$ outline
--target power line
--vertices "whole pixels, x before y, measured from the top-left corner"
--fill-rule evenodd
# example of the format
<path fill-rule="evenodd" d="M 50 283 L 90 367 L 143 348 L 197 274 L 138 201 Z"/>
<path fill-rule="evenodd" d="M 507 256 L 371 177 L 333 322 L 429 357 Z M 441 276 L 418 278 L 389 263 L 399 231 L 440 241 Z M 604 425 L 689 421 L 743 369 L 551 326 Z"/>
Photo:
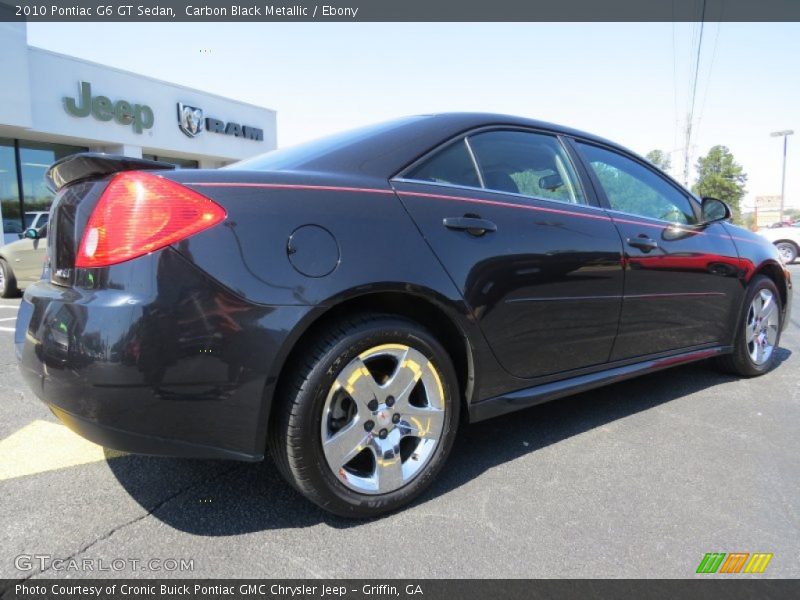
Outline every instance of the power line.
<path fill-rule="evenodd" d="M 712 73 L 714 68 L 718 44 L 722 22 L 722 14 L 724 10 L 724 4 L 717 24 L 717 29 L 714 41 L 710 63 L 706 77 L 706 82 L 699 113 L 695 130 L 696 135 L 703 120 L 706 102 L 708 97 Z"/>
<path fill-rule="evenodd" d="M 688 186 L 689 174 L 690 151 L 694 110 L 696 99 L 697 85 L 699 77 L 699 71 L 702 47 L 706 5 L 706 0 L 701 0 L 701 9 L 699 35 L 695 54 L 694 67 L 691 77 L 691 91 L 689 95 L 686 130 L 683 180 L 684 178 L 684 185 Z"/>

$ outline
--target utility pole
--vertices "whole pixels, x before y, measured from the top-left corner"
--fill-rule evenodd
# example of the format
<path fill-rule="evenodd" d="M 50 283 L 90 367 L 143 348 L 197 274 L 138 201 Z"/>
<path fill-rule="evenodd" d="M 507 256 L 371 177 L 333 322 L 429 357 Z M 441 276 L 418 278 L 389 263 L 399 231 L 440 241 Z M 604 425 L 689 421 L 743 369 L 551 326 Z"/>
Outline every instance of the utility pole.
<path fill-rule="evenodd" d="M 685 138 L 684 157 L 683 180 L 684 186 L 688 188 L 689 184 L 690 154 L 691 133 L 692 125 L 691 121 L 693 116 L 687 114 L 687 121 Z"/>
<path fill-rule="evenodd" d="M 787 148 L 787 144 L 788 136 L 793 134 L 794 130 L 784 130 L 782 131 L 773 132 L 769 135 L 773 137 L 783 137 L 783 151 L 782 176 L 780 202 L 779 217 L 779 222 L 783 223 L 785 197 L 785 182 L 786 170 Z"/>

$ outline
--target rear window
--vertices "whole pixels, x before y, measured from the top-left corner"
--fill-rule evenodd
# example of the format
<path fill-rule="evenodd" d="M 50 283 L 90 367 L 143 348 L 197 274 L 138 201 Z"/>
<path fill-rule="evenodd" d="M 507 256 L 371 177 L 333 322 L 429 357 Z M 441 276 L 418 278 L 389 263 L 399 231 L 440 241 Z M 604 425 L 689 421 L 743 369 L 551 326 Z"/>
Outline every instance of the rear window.
<path fill-rule="evenodd" d="M 422 117 L 406 117 L 389 122 L 369 126 L 332 135 L 298 145 L 276 150 L 225 166 L 223 169 L 262 171 L 289 170 L 299 169 L 304 166 L 332 154 L 346 149 L 372 137 L 379 136 L 417 120 Z"/>

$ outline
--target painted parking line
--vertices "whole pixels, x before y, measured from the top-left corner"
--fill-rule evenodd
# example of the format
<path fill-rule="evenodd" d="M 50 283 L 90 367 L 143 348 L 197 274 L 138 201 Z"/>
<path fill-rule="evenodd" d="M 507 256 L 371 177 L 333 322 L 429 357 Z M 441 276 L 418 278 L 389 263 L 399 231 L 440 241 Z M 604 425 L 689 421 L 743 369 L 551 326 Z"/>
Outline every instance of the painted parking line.
<path fill-rule="evenodd" d="M 0 441 L 0 481 L 18 478 L 46 472 L 59 470 L 120 457 L 123 453 L 106 449 L 80 437 L 62 425 L 42 420 L 36 420 Z"/>
<path fill-rule="evenodd" d="M 3 323 L 8 323 L 8 325 L 13 325 L 17 318 L 16 316 L 0 316 L 0 332 L 8 332 L 12 333 L 16 330 L 13 326 L 4 326 Z M 18 306 L 0 305 L 0 308 L 10 309 L 16 311 L 18 310 Z M 0 313 L 0 315 L 7 315 L 10 313 Z"/>

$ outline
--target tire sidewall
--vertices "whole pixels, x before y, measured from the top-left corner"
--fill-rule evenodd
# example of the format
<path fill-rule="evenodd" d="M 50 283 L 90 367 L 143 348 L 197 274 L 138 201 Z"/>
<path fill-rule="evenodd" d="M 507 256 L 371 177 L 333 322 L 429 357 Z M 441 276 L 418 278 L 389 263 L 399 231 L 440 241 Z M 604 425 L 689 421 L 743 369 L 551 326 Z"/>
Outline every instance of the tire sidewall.
<path fill-rule="evenodd" d="M 5 259 L 0 259 L 0 269 L 2 272 L 2 283 L 0 283 L 0 297 L 5 298 L 9 297 L 12 293 L 12 287 L 14 284 L 12 280 L 12 275 L 9 267 Z"/>
<path fill-rule="evenodd" d="M 452 447 L 459 418 L 459 398 L 457 380 L 452 364 L 446 352 L 433 336 L 414 323 L 394 318 L 388 318 L 366 323 L 342 338 L 328 351 L 309 374 L 306 395 L 299 403 L 299 427 L 310 434 L 302 437 L 300 452 L 310 463 L 306 472 L 314 489 L 326 491 L 322 506 L 340 515 L 355 516 L 374 516 L 399 508 L 424 491 L 441 469 Z M 445 393 L 445 422 L 438 446 L 424 469 L 410 482 L 398 490 L 385 494 L 361 494 L 350 489 L 340 482 L 329 467 L 323 451 L 320 432 L 324 408 L 328 393 L 336 377 L 347 364 L 365 350 L 385 343 L 402 343 L 420 351 L 439 371 Z"/>

